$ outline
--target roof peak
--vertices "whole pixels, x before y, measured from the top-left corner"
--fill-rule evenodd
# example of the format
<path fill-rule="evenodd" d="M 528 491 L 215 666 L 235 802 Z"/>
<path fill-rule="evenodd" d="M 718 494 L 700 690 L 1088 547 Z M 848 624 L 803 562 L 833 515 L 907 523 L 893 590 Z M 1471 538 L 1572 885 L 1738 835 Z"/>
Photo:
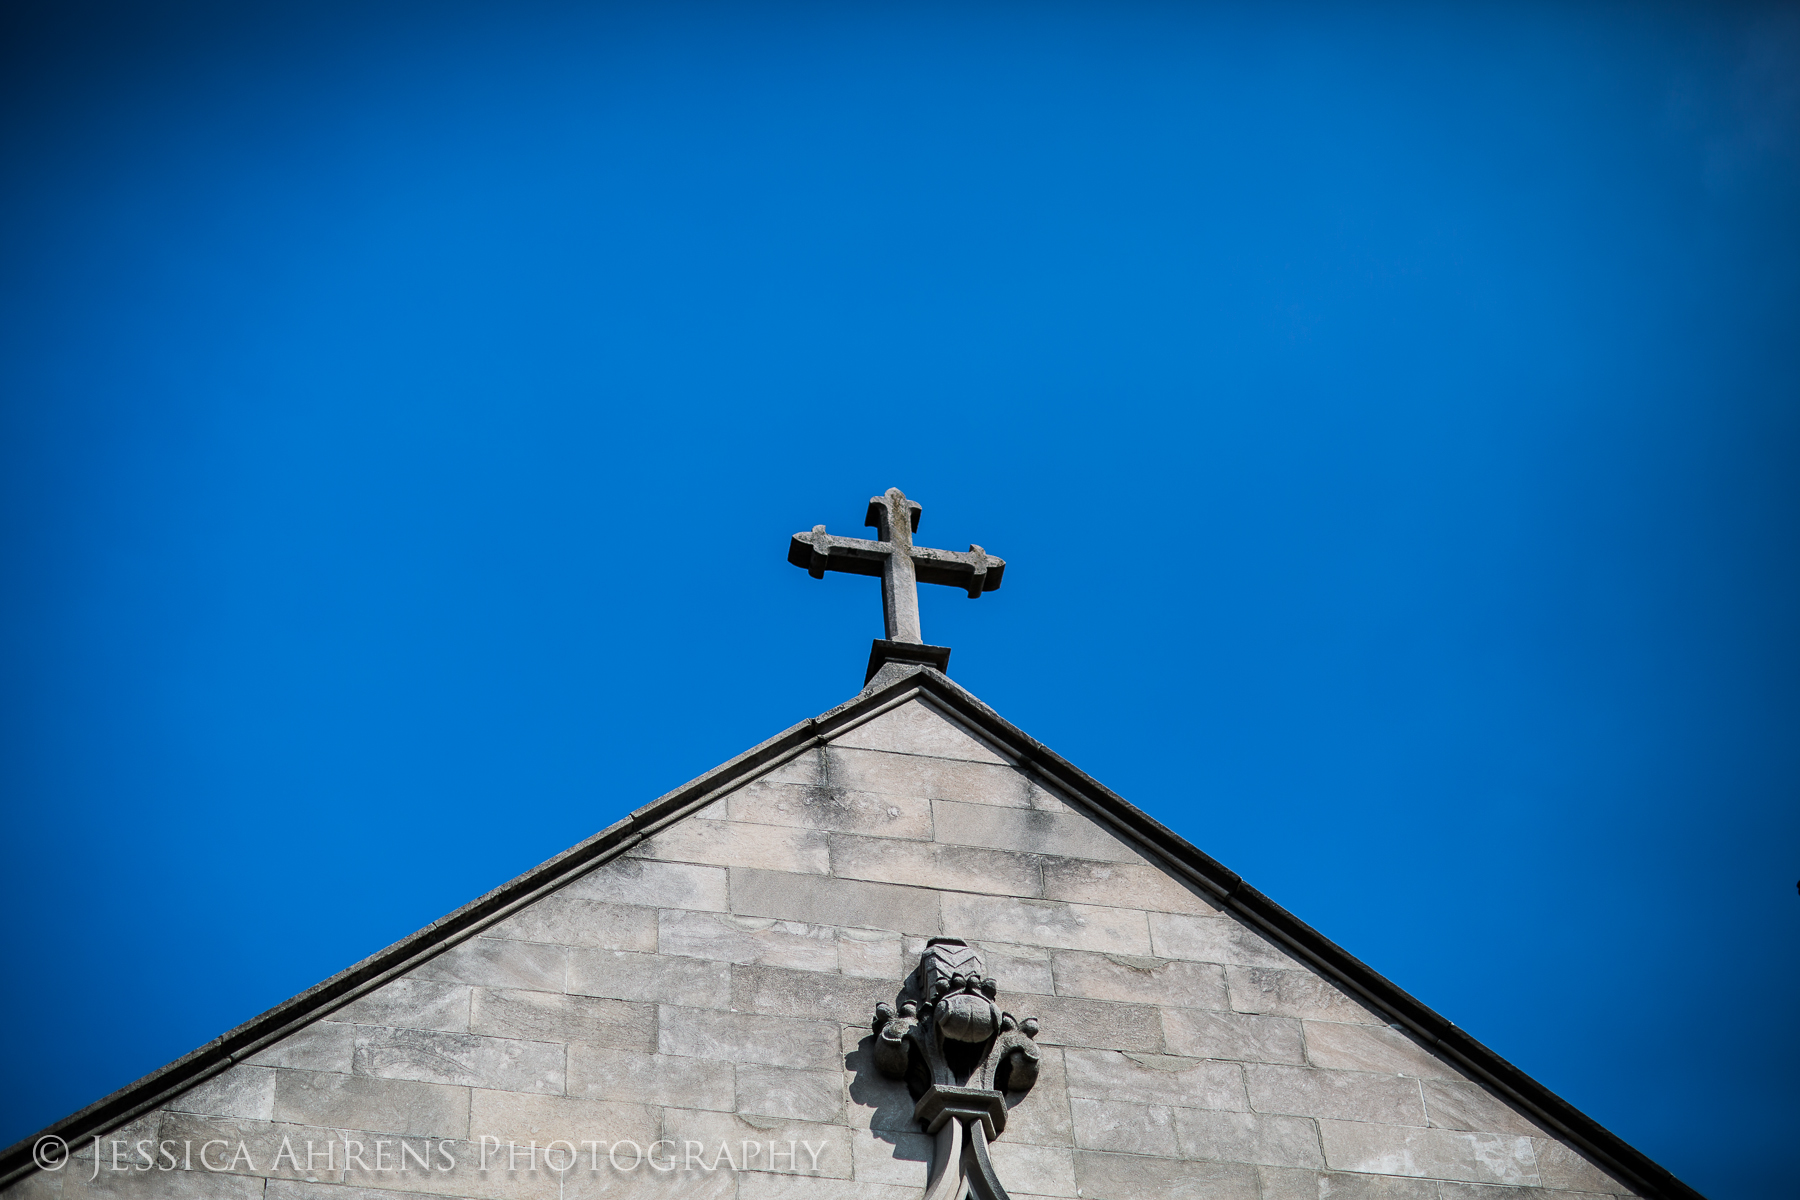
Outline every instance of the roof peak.
<path fill-rule="evenodd" d="M 1650 1200 L 1690 1200 L 1699 1194 L 1629 1144 L 1244 881 L 1241 877 L 1009 722 L 934 666 L 886 660 L 857 696 L 764 741 L 474 901 L 128 1086 L 0 1153 L 0 1187 L 35 1170 L 31 1149 L 46 1136 L 74 1142 L 105 1133 L 444 952 L 716 801 L 722 795 L 903 705 L 921 700 L 986 741 L 1000 756 L 1171 875 L 1204 892 L 1208 899 L 1530 1117 L 1538 1125 Z"/>

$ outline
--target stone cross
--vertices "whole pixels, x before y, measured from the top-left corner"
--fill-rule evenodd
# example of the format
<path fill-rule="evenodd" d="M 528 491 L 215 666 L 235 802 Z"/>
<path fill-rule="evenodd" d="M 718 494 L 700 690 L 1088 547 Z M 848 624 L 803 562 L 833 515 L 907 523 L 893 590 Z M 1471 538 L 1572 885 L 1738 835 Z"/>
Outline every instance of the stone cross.
<path fill-rule="evenodd" d="M 972 544 L 966 553 L 914 546 L 911 535 L 918 529 L 922 507 L 891 487 L 884 495 L 871 498 L 864 523 L 878 531 L 877 541 L 828 535 L 824 524 L 792 537 L 787 560 L 821 579 L 827 570 L 881 577 L 886 636 L 890 641 L 923 645 L 915 584 L 920 582 L 962 587 L 972 599 L 1000 587 L 1005 561 L 987 554 L 981 546 Z"/>

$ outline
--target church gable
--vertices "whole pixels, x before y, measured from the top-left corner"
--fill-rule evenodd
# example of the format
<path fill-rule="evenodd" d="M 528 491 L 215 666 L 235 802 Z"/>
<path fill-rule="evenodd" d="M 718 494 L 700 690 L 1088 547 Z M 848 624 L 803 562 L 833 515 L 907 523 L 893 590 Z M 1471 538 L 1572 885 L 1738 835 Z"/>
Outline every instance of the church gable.
<path fill-rule="evenodd" d="M 219 1200 L 375 1200 L 400 1192 L 499 1200 L 665 1195 L 743 1200 L 912 1200 L 925 1196 L 943 1143 L 922 1129 L 908 1083 L 881 1070 L 878 1004 L 893 1015 L 935 938 L 966 941 L 969 979 L 991 980 L 1019 1044 L 1037 1057 L 1029 1091 L 1009 1092 L 986 1154 L 1013 1198 L 1288 1200 L 1374 1195 L 1400 1200 L 1567 1200 L 1631 1194 L 1515 1108 L 1240 914 L 1232 905 L 1034 759 L 939 674 L 918 671 L 768 745 L 766 760 L 715 788 L 702 781 L 617 856 L 539 893 L 403 972 L 134 1120 L 114 1137 L 156 1148 L 211 1145 L 207 1164 L 119 1173 L 83 1159 L 12 1185 L 12 1195 L 86 1200 L 86 1193 Z"/>

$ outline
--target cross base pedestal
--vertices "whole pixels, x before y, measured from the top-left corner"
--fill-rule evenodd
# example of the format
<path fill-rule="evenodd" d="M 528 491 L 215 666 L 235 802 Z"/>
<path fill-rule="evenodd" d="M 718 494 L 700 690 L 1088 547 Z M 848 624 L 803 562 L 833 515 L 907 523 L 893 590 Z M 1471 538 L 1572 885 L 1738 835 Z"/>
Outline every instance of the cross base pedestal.
<path fill-rule="evenodd" d="M 883 666 L 889 664 L 919 665 L 933 667 L 945 675 L 952 648 L 881 639 L 874 639 L 865 678 L 865 686 Z"/>

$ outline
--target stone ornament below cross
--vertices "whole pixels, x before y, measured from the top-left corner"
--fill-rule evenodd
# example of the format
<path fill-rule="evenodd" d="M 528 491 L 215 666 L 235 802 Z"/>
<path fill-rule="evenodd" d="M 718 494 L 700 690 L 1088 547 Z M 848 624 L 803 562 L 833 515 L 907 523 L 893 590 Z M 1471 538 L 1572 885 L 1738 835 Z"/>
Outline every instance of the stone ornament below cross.
<path fill-rule="evenodd" d="M 926 646 L 922 639 L 916 585 L 920 582 L 963 588 L 972 599 L 1000 587 L 1005 567 L 1004 560 L 986 553 L 981 546 L 972 544 L 966 553 L 915 546 L 911 539 L 919 524 L 923 508 L 892 487 L 885 494 L 870 499 L 864 523 L 879 532 L 876 540 L 829 535 L 824 524 L 792 536 L 787 561 L 808 570 L 814 578 L 823 578 L 826 570 L 881 577 L 886 643 L 878 642 L 869 673 L 873 675 L 877 657 L 892 657 L 899 661 L 919 661 L 946 668 L 949 649 Z M 894 652 L 894 647 L 921 647 L 934 653 Z"/>
<path fill-rule="evenodd" d="M 915 1102 L 914 1116 L 937 1140 L 925 1200 L 1008 1200 L 990 1161 L 987 1145 L 1005 1130 L 1007 1092 L 1025 1094 L 1037 1080 L 1041 1053 L 1034 1040 L 1039 1027 L 1035 1017 L 1019 1021 L 996 1006 L 997 983 L 984 975 L 980 955 L 961 938 L 931 938 L 904 992 L 898 1014 L 887 1003 L 876 1006 L 874 1060 L 884 1075 L 905 1081 Z"/>

